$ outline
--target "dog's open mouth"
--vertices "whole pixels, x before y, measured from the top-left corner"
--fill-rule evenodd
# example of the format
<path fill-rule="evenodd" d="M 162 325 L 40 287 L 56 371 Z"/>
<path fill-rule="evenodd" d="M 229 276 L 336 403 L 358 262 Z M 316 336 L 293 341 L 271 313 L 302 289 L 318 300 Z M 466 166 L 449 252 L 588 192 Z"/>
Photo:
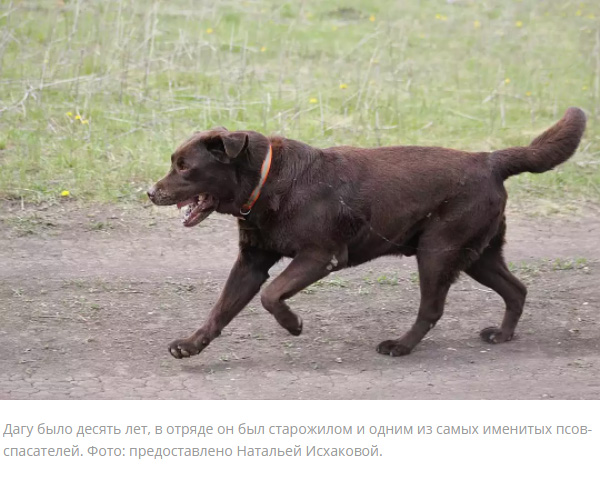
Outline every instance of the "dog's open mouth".
<path fill-rule="evenodd" d="M 177 204 L 178 209 L 183 209 L 183 213 L 182 222 L 185 227 L 191 227 L 197 225 L 205 219 L 216 209 L 218 201 L 216 198 L 208 194 L 201 194 Z"/>

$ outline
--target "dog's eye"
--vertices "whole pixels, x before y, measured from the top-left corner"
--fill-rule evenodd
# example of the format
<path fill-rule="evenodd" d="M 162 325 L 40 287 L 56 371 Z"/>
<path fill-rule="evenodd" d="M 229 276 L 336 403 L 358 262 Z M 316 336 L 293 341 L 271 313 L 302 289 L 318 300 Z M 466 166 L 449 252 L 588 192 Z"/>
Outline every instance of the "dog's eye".
<path fill-rule="evenodd" d="M 177 169 L 181 171 L 183 171 L 187 169 L 184 159 L 178 159 L 176 163 Z"/>

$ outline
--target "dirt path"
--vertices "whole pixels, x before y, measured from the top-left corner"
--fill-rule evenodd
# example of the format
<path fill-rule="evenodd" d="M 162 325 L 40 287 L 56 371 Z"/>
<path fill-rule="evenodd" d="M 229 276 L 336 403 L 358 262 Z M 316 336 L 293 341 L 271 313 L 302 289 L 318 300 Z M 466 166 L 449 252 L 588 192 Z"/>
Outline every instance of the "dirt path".
<path fill-rule="evenodd" d="M 387 258 L 334 275 L 291 300 L 304 319 L 304 334 L 297 338 L 287 334 L 255 300 L 201 356 L 180 361 L 170 358 L 166 344 L 199 326 L 215 300 L 233 262 L 237 249 L 235 221 L 217 216 L 195 230 L 182 229 L 174 212 L 153 209 L 81 208 L 69 205 L 30 209 L 4 204 L 0 209 L 0 399 L 117 398 L 295 399 L 564 398 L 600 398 L 600 218 L 595 214 L 550 220 L 527 219 L 510 214 L 507 257 L 529 289 L 528 303 L 514 342 L 494 347 L 479 341 L 478 329 L 500 321 L 503 308 L 500 297 L 464 276 L 450 292 L 446 313 L 432 333 L 409 357 L 393 358 L 378 355 L 374 349 L 381 340 L 395 338 L 412 323 L 419 299 L 414 259 Z"/>

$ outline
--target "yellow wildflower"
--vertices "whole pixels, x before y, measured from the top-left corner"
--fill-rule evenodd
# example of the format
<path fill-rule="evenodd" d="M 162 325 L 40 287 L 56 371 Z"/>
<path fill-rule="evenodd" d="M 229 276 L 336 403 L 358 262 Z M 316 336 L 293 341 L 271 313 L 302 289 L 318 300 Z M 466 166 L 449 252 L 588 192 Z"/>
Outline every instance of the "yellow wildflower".
<path fill-rule="evenodd" d="M 479 20 L 475 20 L 473 23 L 473 27 L 476 29 L 480 28 L 481 26 L 481 22 Z"/>
<path fill-rule="evenodd" d="M 264 52 L 268 49 L 264 46 L 262 46 L 260 49 L 261 52 Z"/>
<path fill-rule="evenodd" d="M 530 92 L 532 91 L 528 91 L 524 94 L 528 97 L 530 97 L 532 93 Z"/>
<path fill-rule="evenodd" d="M 79 114 L 75 116 L 76 121 L 77 120 L 80 120 L 81 118 L 81 117 Z"/>
<path fill-rule="evenodd" d="M 575 14 L 577 16 L 581 16 L 582 14 L 582 10 L 577 10 Z"/>
<path fill-rule="evenodd" d="M 67 197 L 70 196 L 70 192 L 68 190 L 64 190 L 61 192 L 61 196 L 63 197 Z"/>
<path fill-rule="evenodd" d="M 208 34 L 212 34 L 214 32 L 212 28 L 211 29 L 210 27 L 206 29 L 206 33 Z"/>
<path fill-rule="evenodd" d="M 81 120 L 81 123 L 84 124 L 89 124 L 89 121 L 87 120 Z"/>
<path fill-rule="evenodd" d="M 73 113 L 69 111 L 70 112 L 66 112 L 66 116 L 71 117 L 73 116 Z"/>
<path fill-rule="evenodd" d="M 371 15 L 369 18 L 370 21 L 373 22 L 377 19 L 376 18 L 374 15 Z"/>
<path fill-rule="evenodd" d="M 521 28 L 523 26 L 523 22 L 519 20 L 515 22 L 515 25 L 517 28 Z"/>
<path fill-rule="evenodd" d="M 590 19 L 595 19 L 595 15 L 592 13 L 591 13 L 587 15 L 587 18 Z"/>
<path fill-rule="evenodd" d="M 588 90 L 588 86 L 584 85 L 583 87 L 582 85 L 582 91 L 586 91 Z"/>
<path fill-rule="evenodd" d="M 339 86 L 340 89 L 344 89 L 343 90 L 348 88 L 348 85 L 345 83 L 341 83 Z"/>
<path fill-rule="evenodd" d="M 505 84 L 509 84 L 511 82 L 510 78 L 505 78 L 504 82 Z"/>
<path fill-rule="evenodd" d="M 318 101 L 318 99 L 314 97 L 312 97 L 311 99 L 310 97 L 309 103 L 314 104 L 316 104 Z"/>

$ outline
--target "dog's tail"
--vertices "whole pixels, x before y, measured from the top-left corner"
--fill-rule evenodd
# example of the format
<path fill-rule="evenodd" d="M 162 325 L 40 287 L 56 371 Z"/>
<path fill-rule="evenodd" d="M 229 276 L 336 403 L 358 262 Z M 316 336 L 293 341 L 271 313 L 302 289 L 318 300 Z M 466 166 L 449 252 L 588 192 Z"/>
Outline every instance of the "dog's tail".
<path fill-rule="evenodd" d="M 495 151 L 490 154 L 490 160 L 498 170 L 504 179 L 523 172 L 541 173 L 550 170 L 569 159 L 577 148 L 586 126 L 586 116 L 580 108 L 571 107 L 566 112 L 562 119 L 553 126 L 539 136 L 528 147 L 516 147 Z"/>

